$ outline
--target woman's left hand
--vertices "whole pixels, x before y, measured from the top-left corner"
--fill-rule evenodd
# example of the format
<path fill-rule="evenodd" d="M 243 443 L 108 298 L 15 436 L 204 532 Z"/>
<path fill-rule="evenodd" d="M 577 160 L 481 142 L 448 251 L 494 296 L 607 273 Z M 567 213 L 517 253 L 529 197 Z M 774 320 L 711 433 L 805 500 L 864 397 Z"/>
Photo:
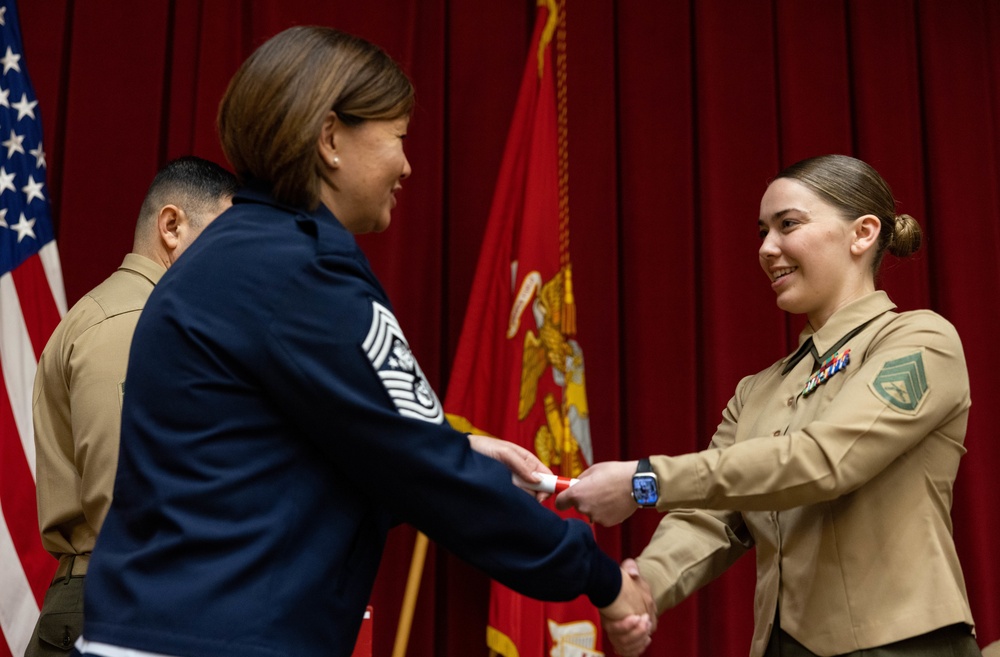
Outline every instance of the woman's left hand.
<path fill-rule="evenodd" d="M 477 452 L 503 463 L 515 475 L 526 482 L 536 482 L 533 472 L 551 474 L 551 470 L 541 462 L 533 452 L 514 443 L 497 438 L 470 433 L 468 437 L 472 448 Z M 522 486 L 518 486 L 533 495 L 539 501 L 543 501 L 550 495 L 548 493 L 531 490 Z M 518 484 L 515 478 L 513 483 Z"/>

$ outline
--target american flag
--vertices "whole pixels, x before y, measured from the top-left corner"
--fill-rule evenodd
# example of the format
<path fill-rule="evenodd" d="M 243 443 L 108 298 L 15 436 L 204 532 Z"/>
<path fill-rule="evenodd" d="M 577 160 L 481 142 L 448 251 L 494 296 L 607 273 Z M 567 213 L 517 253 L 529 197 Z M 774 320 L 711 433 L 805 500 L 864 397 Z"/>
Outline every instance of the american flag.
<path fill-rule="evenodd" d="M 37 100 L 27 74 L 15 1 L 1 0 L 0 5 L 0 368 L 2 372 L 0 379 L 0 657 L 21 657 L 34 627 L 45 592 L 57 562 L 41 548 L 35 498 L 35 454 L 31 414 L 33 381 L 39 355 L 67 307 L 49 205 L 45 158 Z"/>

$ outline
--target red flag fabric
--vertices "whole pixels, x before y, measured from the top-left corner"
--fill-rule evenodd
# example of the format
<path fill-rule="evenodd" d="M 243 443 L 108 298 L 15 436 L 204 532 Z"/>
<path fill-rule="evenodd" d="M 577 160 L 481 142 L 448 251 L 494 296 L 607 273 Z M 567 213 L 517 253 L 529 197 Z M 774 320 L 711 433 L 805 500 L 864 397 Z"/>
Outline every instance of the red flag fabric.
<path fill-rule="evenodd" d="M 41 546 L 36 508 L 34 471 L 35 455 L 31 413 L 33 381 L 39 354 L 66 309 L 62 276 L 50 215 L 45 173 L 46 165 L 37 104 L 24 61 L 16 6 L 12 0 L 0 3 L 0 211 L 0 415 L 0 657 L 21 657 L 32 633 L 46 589 L 58 564 Z"/>
<path fill-rule="evenodd" d="M 582 349 L 574 338 L 575 320 L 568 241 L 565 115 L 556 98 L 565 98 L 564 76 L 560 76 L 556 51 L 561 38 L 561 8 L 552 0 L 539 0 L 533 38 L 502 162 L 445 403 L 448 412 L 489 433 L 530 448 L 557 474 L 576 477 L 592 460 Z M 493 581 L 487 642 L 492 650 L 507 657 L 578 656 L 600 655 L 599 614 L 584 596 L 568 603 L 547 603 L 525 598 Z"/>

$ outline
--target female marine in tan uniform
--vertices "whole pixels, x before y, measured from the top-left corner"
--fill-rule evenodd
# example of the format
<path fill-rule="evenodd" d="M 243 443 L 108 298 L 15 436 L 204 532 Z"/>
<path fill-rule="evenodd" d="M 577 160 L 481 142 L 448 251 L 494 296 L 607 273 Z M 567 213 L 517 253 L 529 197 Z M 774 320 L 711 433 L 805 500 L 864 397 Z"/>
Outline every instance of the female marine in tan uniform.
<path fill-rule="evenodd" d="M 921 229 L 910 215 L 897 215 L 892 193 L 874 168 L 852 157 L 830 155 L 804 160 L 785 169 L 772 181 L 761 200 L 759 261 L 783 310 L 809 318 L 796 352 L 740 382 L 707 451 L 596 465 L 557 500 L 562 507 L 573 506 L 605 526 L 623 521 L 642 503 L 669 512 L 637 561 L 638 571 L 651 587 L 661 613 L 719 575 L 750 548 L 756 545 L 757 577 L 751 657 L 798 657 L 844 655 L 979 656 L 967 594 L 953 540 L 950 508 L 970 407 L 969 381 L 960 339 L 950 322 L 928 310 L 898 313 L 886 294 L 875 287 L 875 277 L 884 252 L 906 257 L 920 247 Z M 607 625 L 609 637 L 622 655 L 639 654 L 650 642 L 643 625 L 635 618 Z"/>

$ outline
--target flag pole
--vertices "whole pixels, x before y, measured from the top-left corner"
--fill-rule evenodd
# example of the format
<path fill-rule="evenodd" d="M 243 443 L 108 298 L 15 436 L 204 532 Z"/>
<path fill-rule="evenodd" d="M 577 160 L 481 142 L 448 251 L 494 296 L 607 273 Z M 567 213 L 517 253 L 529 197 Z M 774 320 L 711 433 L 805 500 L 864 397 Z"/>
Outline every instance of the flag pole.
<path fill-rule="evenodd" d="M 416 538 L 408 577 L 395 639 L 392 657 L 405 657 L 417 598 L 428 545 L 428 538 L 424 533 L 418 532 Z"/>
<path fill-rule="evenodd" d="M 429 540 L 426 535 L 418 531 L 416 538 L 399 619 L 392 657 L 405 657 L 417 598 Z M 465 417 L 446 413 L 449 424 L 458 431 L 465 433 L 476 433 L 482 435 L 490 436 L 491 434 L 475 427 Z"/>

